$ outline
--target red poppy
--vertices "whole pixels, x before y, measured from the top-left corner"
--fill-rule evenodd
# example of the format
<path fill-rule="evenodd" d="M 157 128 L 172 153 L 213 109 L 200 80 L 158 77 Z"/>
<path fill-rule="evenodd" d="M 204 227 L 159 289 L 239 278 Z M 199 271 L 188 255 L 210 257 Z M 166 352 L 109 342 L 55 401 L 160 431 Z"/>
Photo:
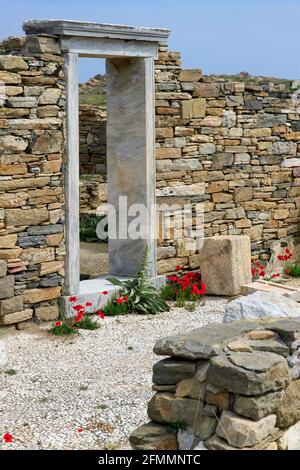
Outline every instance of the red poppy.
<path fill-rule="evenodd" d="M 91 307 L 92 306 L 92 302 L 86 302 L 86 307 Z"/>
<path fill-rule="evenodd" d="M 280 255 L 277 256 L 278 260 L 283 261 L 284 261 L 284 256 Z"/>
<path fill-rule="evenodd" d="M 103 291 L 102 294 L 104 295 L 108 295 L 110 293 L 107 291 Z"/>
<path fill-rule="evenodd" d="M 72 296 L 69 298 L 70 302 L 76 302 L 77 301 L 77 297 L 76 296 Z"/>
<path fill-rule="evenodd" d="M 122 304 L 123 302 L 122 298 L 120 297 L 116 299 L 116 301 L 118 304 Z"/>
<path fill-rule="evenodd" d="M 128 297 L 124 296 L 123 295 L 123 300 L 122 298 L 123 302 L 127 302 L 129 300 Z"/>
<path fill-rule="evenodd" d="M 264 277 L 266 273 L 264 272 L 266 271 L 261 271 L 259 274 L 260 277 Z"/>
<path fill-rule="evenodd" d="M 251 268 L 252 277 L 253 276 L 254 276 L 258 273 L 258 269 L 256 268 Z"/>
<path fill-rule="evenodd" d="M 77 317 L 75 321 L 78 323 L 81 322 L 82 318 L 83 318 L 84 312 L 83 310 L 80 310 L 77 315 Z"/>
<path fill-rule="evenodd" d="M 83 432 L 83 427 L 82 429 L 81 427 L 77 429 L 78 434 L 79 433 Z"/>
<path fill-rule="evenodd" d="M 80 305 L 75 305 L 77 306 L 73 306 L 72 308 L 77 311 L 79 311 L 84 310 L 84 306 Z"/>
<path fill-rule="evenodd" d="M 62 323 L 61 321 L 57 321 L 56 323 L 55 321 L 55 327 L 59 327 L 63 324 Z"/>
<path fill-rule="evenodd" d="M 179 265 L 177 265 L 175 269 L 177 271 L 179 271 L 183 269 L 183 267 Z"/>
<path fill-rule="evenodd" d="M 285 274 L 289 275 L 290 273 L 290 269 L 288 268 L 286 268 L 284 272 L 285 272 Z"/>
<path fill-rule="evenodd" d="M 99 311 L 97 312 L 100 317 L 100 318 L 104 319 L 105 317 L 105 316 L 101 310 L 97 310 Z"/>
<path fill-rule="evenodd" d="M 9 433 L 5 433 L 3 436 L 4 441 L 7 443 L 11 443 L 13 440 L 13 436 Z"/>
<path fill-rule="evenodd" d="M 272 275 L 272 278 L 275 278 L 280 276 L 280 273 L 276 273 Z"/>

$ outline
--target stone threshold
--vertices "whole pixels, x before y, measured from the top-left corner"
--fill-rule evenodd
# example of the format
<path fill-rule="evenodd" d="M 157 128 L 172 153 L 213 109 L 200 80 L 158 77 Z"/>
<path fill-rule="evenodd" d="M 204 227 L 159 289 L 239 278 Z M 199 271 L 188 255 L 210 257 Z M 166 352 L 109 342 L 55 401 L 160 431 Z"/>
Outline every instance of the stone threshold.
<path fill-rule="evenodd" d="M 119 276 L 114 276 L 110 274 L 105 274 L 93 279 L 80 281 L 79 288 L 79 293 L 76 295 L 77 299 L 76 303 L 70 303 L 70 296 L 61 296 L 64 313 L 67 319 L 76 316 L 76 311 L 71 307 L 78 304 L 85 306 L 87 302 L 91 302 L 92 306 L 84 308 L 86 313 L 94 313 L 103 308 L 111 298 L 120 288 L 107 280 L 110 277 L 114 277 L 122 281 L 130 279 L 129 277 Z M 151 283 L 155 285 L 158 289 L 164 285 L 166 281 L 166 277 L 162 275 L 159 275 L 151 278 Z M 103 294 L 103 292 L 108 292 L 108 294 Z"/>

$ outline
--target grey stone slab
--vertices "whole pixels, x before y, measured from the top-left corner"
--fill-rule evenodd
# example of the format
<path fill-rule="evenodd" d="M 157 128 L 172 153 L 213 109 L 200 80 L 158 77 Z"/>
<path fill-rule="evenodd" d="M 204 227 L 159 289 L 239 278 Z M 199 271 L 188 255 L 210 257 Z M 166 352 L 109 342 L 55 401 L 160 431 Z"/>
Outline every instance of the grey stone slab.
<path fill-rule="evenodd" d="M 156 363 L 153 367 L 153 382 L 156 384 L 162 384 L 160 385 L 169 384 L 175 384 L 181 380 L 192 377 L 194 375 L 196 368 L 196 362 L 187 361 L 182 359 L 173 360 L 175 359 L 165 359 Z"/>
<path fill-rule="evenodd" d="M 35 236 L 40 235 L 47 235 L 57 233 L 62 233 L 65 227 L 61 224 L 54 224 L 52 225 L 48 225 L 32 226 L 28 228 L 28 234 L 31 235 Z"/>
<path fill-rule="evenodd" d="M 131 39 L 137 41 L 143 41 L 166 42 L 167 39 L 170 33 L 170 29 L 156 28 L 152 28 L 138 27 L 126 25 L 104 24 L 105 23 L 87 22 L 58 19 L 56 20 L 31 20 L 23 22 L 23 28 L 26 34 L 39 34 L 43 33 L 53 35 L 73 36 L 94 37 L 98 38 Z"/>
<path fill-rule="evenodd" d="M 238 338 L 241 334 L 261 327 L 258 322 L 237 322 L 230 324 L 221 324 L 207 325 L 203 327 L 181 335 L 173 336 L 160 339 L 155 343 L 154 352 L 158 355 L 165 355 L 195 360 L 196 359 L 208 359 L 213 356 L 218 355 L 226 345 L 228 343 Z"/>

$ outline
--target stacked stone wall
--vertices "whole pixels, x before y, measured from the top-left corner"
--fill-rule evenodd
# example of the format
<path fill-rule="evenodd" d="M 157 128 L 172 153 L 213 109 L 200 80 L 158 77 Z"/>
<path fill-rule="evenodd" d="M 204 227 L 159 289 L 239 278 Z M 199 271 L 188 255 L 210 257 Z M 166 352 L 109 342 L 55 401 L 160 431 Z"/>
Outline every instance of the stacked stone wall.
<path fill-rule="evenodd" d="M 24 38 L 12 38 L 0 43 L 0 75 L 1 91 L 0 114 L 0 294 L 0 324 L 5 326 L 15 324 L 20 328 L 34 317 L 38 319 L 52 319 L 58 317 L 58 307 L 57 303 L 64 281 L 64 203 L 62 169 L 64 152 L 65 86 L 63 67 L 63 59 L 58 41 L 54 37 L 40 36 L 28 36 Z"/>
<path fill-rule="evenodd" d="M 148 415 L 151 421 L 133 431 L 130 440 L 132 448 L 142 450 L 242 450 L 300 450 L 300 386 L 299 345 L 300 319 L 291 320 L 287 319 L 270 320 L 263 322 L 246 321 L 227 324 L 208 325 L 188 333 L 158 340 L 153 350 L 156 354 L 169 357 L 157 362 L 153 368 L 153 389 L 155 393 L 148 405 Z"/>

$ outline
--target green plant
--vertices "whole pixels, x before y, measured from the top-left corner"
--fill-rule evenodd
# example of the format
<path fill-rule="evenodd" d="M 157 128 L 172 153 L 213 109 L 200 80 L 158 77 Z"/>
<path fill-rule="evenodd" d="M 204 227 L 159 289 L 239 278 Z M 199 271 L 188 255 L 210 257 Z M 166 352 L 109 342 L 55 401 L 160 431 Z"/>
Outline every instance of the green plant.
<path fill-rule="evenodd" d="M 159 312 L 168 311 L 169 307 L 166 303 L 160 296 L 157 290 L 150 282 L 148 276 L 148 250 L 146 247 L 139 272 L 136 278 L 130 279 L 125 281 L 121 281 L 115 278 L 109 278 L 108 281 L 121 288 L 120 295 L 126 300 L 123 302 L 127 309 L 127 312 L 131 313 L 146 314 L 155 314 Z M 118 302 L 117 298 L 116 302 Z"/>
<path fill-rule="evenodd" d="M 104 307 L 103 306 L 102 310 L 105 316 L 114 316 L 123 315 L 129 312 L 128 311 L 127 303 L 125 302 L 120 303 L 116 301 L 120 298 L 118 294 L 114 294 Z"/>
<path fill-rule="evenodd" d="M 295 263 L 290 263 L 292 264 L 287 263 L 284 269 L 284 273 L 289 276 L 297 278 L 300 277 L 300 266 Z"/>
<path fill-rule="evenodd" d="M 58 336 L 71 335 L 77 333 L 76 329 L 71 325 L 65 321 L 61 322 L 57 322 L 47 331 L 51 334 Z"/>
<path fill-rule="evenodd" d="M 97 226 L 104 216 L 103 215 L 99 216 L 95 215 L 85 215 L 81 217 L 80 224 L 80 240 L 83 241 L 99 241 L 99 238 L 97 234 Z"/>
<path fill-rule="evenodd" d="M 95 330 L 100 328 L 100 325 L 88 315 L 85 315 L 80 322 L 74 324 L 74 327 L 80 329 L 91 330 Z"/>
<path fill-rule="evenodd" d="M 187 425 L 185 422 L 185 421 L 178 420 L 173 422 L 172 422 L 168 424 L 167 429 L 170 432 L 181 430 L 184 431 L 187 429 Z"/>

